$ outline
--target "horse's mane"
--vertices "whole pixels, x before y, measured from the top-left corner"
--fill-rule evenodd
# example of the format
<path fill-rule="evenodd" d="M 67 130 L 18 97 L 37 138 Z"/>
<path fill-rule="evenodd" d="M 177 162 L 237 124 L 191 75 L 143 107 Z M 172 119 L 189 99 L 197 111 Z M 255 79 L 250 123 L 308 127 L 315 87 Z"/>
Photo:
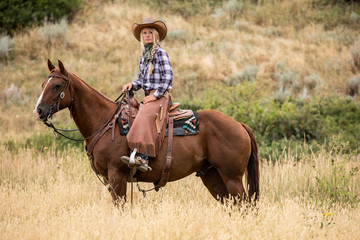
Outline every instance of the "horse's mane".
<path fill-rule="evenodd" d="M 93 90 L 101 97 L 104 98 L 109 101 L 113 103 L 115 103 L 115 102 L 106 96 L 90 85 L 83 80 L 75 74 L 74 73 L 70 73 L 70 75 L 74 76 L 76 79 L 80 80 L 80 82 Z"/>

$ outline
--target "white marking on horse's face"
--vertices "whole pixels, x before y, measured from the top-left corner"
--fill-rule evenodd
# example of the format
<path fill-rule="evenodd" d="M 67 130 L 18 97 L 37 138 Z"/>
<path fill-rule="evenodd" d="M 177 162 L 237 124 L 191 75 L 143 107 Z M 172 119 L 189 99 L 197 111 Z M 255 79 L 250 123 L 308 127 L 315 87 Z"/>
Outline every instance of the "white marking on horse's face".
<path fill-rule="evenodd" d="M 39 119 L 39 115 L 37 111 L 37 109 L 42 100 L 44 92 L 46 88 L 50 81 L 51 81 L 52 77 L 50 78 L 49 78 L 39 98 L 35 107 L 33 111 L 33 113 L 35 117 L 35 118 Z"/>

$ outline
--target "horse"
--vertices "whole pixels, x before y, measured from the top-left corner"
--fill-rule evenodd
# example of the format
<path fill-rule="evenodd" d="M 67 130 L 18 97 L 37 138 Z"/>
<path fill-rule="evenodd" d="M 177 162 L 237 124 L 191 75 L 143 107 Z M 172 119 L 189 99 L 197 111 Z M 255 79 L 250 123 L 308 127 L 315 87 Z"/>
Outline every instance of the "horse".
<path fill-rule="evenodd" d="M 241 202 L 246 201 L 256 203 L 259 197 L 259 165 L 257 144 L 251 128 L 216 110 L 206 109 L 197 112 L 200 125 L 198 134 L 173 138 L 172 160 L 170 168 L 169 182 L 179 180 L 195 172 L 201 172 L 200 177 L 205 186 L 216 200 L 222 203 L 230 199 L 240 198 Z M 33 112 L 36 119 L 45 122 L 57 112 L 67 108 L 80 133 L 84 138 L 87 149 L 98 132 L 105 127 L 116 111 L 118 104 L 99 92 L 77 76 L 67 71 L 59 59 L 57 69 L 49 59 L 47 64 L 50 74 L 42 84 L 42 90 Z M 113 201 L 126 201 L 126 192 L 130 174 L 130 168 L 120 160 L 120 156 L 129 156 L 130 152 L 125 135 L 120 135 L 117 123 L 113 128 L 117 130 L 105 132 L 93 147 L 92 167 L 94 171 L 102 176 L 109 186 Z M 150 160 L 151 171 L 137 173 L 137 182 L 157 182 L 162 173 L 165 163 L 164 159 L 167 153 L 167 136 L 156 158 Z M 247 190 L 243 184 L 243 176 L 247 171 Z"/>

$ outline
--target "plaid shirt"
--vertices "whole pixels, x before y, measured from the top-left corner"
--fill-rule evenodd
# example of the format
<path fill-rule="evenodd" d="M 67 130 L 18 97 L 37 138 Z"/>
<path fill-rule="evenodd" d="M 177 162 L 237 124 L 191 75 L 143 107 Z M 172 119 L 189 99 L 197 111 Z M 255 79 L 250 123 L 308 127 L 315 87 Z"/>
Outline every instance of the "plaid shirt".
<path fill-rule="evenodd" d="M 148 74 L 149 64 L 144 64 L 144 59 L 141 57 L 139 65 L 139 70 L 140 70 L 138 79 L 131 84 L 133 85 L 132 89 L 136 91 L 142 88 L 147 91 L 156 90 L 154 94 L 155 97 L 160 98 L 164 94 L 166 90 L 170 90 L 172 88 L 173 74 L 171 64 L 168 56 L 165 50 L 158 45 L 158 47 L 155 52 L 152 64 L 153 64 L 153 71 L 151 75 Z"/>

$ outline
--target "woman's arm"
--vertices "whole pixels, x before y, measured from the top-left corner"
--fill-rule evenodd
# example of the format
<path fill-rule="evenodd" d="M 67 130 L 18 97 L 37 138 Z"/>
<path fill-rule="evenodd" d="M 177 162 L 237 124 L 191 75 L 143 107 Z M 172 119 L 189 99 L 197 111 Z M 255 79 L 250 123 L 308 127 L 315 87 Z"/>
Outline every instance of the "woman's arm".
<path fill-rule="evenodd" d="M 160 98 L 171 85 L 173 80 L 173 73 L 170 61 L 168 55 L 165 50 L 161 49 L 163 50 L 156 53 L 157 55 L 157 59 L 159 62 L 160 81 L 160 85 L 159 86 L 154 94 L 155 98 Z"/>

